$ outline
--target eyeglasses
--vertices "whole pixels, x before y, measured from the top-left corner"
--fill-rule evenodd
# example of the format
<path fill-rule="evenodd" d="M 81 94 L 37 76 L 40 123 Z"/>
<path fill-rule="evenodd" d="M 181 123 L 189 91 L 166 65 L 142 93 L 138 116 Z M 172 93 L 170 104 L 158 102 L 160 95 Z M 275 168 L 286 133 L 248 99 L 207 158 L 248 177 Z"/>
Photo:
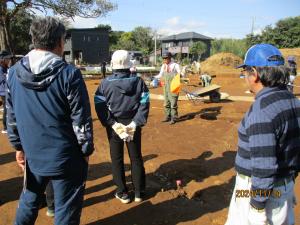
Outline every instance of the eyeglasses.
<path fill-rule="evenodd" d="M 243 73 L 244 72 L 254 72 L 254 68 L 250 66 L 246 66 L 246 68 L 245 66 L 241 72 Z"/>
<path fill-rule="evenodd" d="M 246 78 L 254 72 L 254 67 L 248 66 L 244 67 L 241 71 L 240 78 Z M 243 74 L 246 72 L 247 72 L 247 74 Z"/>

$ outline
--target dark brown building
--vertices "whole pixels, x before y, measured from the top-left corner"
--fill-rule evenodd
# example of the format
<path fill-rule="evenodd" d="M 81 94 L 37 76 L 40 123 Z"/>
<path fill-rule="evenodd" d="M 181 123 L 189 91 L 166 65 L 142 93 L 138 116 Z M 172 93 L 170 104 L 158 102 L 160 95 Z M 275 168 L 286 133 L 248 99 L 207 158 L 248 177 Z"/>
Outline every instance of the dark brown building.
<path fill-rule="evenodd" d="M 103 62 L 109 60 L 109 36 L 107 28 L 86 28 L 84 29 L 69 29 L 67 32 L 66 41 L 64 49 L 64 57 L 67 62 L 79 63 L 94 64 L 99 64 Z"/>

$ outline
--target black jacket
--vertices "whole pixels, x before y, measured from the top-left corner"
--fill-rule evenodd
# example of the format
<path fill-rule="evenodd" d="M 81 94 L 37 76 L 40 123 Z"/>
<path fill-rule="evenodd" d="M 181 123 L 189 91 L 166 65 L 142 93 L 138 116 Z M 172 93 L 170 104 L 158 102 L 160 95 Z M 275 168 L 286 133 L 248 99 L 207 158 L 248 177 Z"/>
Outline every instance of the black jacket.
<path fill-rule="evenodd" d="M 128 69 L 128 72 L 115 72 L 109 77 L 103 80 L 96 91 L 94 100 L 95 104 L 95 108 L 99 119 L 103 126 L 111 126 L 120 119 L 131 119 L 135 122 L 137 126 L 142 126 L 146 124 L 148 116 L 149 110 L 149 91 L 143 80 L 135 75 L 131 74 Z"/>

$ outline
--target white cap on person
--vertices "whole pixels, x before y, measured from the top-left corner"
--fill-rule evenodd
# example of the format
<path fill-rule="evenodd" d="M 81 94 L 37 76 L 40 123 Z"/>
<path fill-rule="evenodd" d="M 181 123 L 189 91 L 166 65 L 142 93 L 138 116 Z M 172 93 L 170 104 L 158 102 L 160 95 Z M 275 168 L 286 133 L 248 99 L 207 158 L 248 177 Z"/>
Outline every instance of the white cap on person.
<path fill-rule="evenodd" d="M 111 65 L 113 70 L 123 69 L 127 69 L 131 68 L 132 64 L 130 60 L 131 57 L 130 56 L 129 52 L 125 50 L 118 50 L 113 53 L 111 61 Z"/>

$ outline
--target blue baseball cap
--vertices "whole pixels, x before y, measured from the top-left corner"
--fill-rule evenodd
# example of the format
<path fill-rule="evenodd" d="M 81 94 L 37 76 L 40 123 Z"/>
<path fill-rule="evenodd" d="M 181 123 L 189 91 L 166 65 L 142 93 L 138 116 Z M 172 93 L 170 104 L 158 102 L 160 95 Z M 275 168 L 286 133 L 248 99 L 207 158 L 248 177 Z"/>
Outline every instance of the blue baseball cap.
<path fill-rule="evenodd" d="M 272 45 L 268 44 L 256 44 L 249 48 L 245 55 L 244 64 L 238 66 L 237 68 L 240 68 L 248 66 L 263 67 L 268 67 L 284 65 L 284 59 L 281 53 L 277 48 Z"/>

